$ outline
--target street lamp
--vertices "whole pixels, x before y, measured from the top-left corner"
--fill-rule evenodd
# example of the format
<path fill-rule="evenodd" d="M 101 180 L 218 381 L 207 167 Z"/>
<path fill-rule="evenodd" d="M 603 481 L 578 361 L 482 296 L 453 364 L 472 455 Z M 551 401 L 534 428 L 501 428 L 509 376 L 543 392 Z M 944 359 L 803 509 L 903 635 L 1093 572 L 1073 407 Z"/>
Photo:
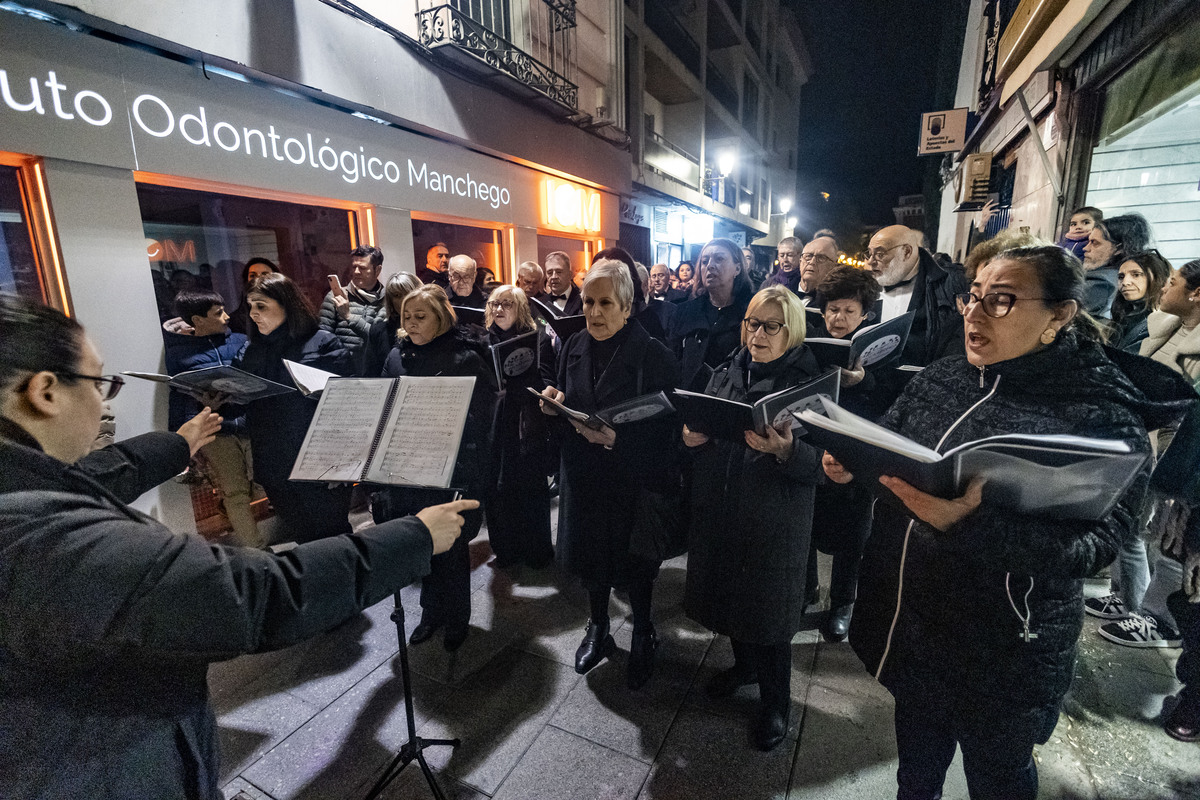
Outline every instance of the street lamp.
<path fill-rule="evenodd" d="M 790 210 L 792 206 L 792 199 L 789 197 L 782 197 L 779 201 L 780 214 L 786 215 Z"/>
<path fill-rule="evenodd" d="M 721 177 L 726 177 L 733 171 L 736 165 L 736 153 L 731 149 L 725 149 L 718 154 L 717 163 L 718 170 Z"/>

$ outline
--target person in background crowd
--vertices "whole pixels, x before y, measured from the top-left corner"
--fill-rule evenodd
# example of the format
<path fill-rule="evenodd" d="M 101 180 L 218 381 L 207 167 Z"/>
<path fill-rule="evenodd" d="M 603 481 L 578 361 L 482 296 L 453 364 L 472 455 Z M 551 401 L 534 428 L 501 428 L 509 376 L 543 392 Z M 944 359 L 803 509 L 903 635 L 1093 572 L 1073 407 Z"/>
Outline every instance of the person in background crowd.
<path fill-rule="evenodd" d="M 760 265 L 753 250 L 749 247 L 743 247 L 742 251 L 747 272 L 749 278 L 753 287 L 757 288 L 761 286 L 768 276 L 768 271 L 764 266 Z"/>
<path fill-rule="evenodd" d="M 680 302 L 687 299 L 686 292 L 671 287 L 671 273 L 666 264 L 655 264 L 649 270 L 649 279 L 650 291 L 648 295 L 649 299 L 673 303 Z"/>
<path fill-rule="evenodd" d="M 219 494 L 224 512 L 230 524 L 232 544 L 249 547 L 263 547 L 268 543 L 259 530 L 251 508 L 253 481 L 249 468 L 251 461 L 250 442 L 245 430 L 244 409 L 233 407 L 227 410 L 220 431 L 196 456 L 202 461 Z M 246 335 L 230 332 L 226 326 L 229 318 L 224 309 L 223 297 L 212 291 L 181 292 L 176 298 L 176 313 L 191 326 L 191 335 L 164 332 L 166 369 L 169 375 L 202 368 L 232 365 L 238 354 L 248 341 Z M 181 391 L 171 389 L 168 399 L 168 428 L 177 429 L 201 411 L 202 403 Z"/>
<path fill-rule="evenodd" d="M 289 481 L 289 476 L 317 407 L 317 397 L 306 397 L 297 391 L 258 400 L 247 405 L 246 420 L 250 438 L 255 480 L 264 488 L 280 523 L 272 543 L 281 543 L 280 534 L 301 542 L 348 533 L 351 487 Z M 319 329 L 316 317 L 296 284 L 283 274 L 273 273 L 254 280 L 248 293 L 251 319 L 256 327 L 233 366 L 277 383 L 293 385 L 284 359 L 343 376 L 354 374 L 354 359 L 334 334 Z"/>
<path fill-rule="evenodd" d="M 368 246 L 358 246 L 350 253 L 352 269 L 349 285 L 343 285 L 330 279 L 331 289 L 326 295 L 321 306 L 319 324 L 321 330 L 334 334 L 356 361 L 356 374 L 362 374 L 362 356 L 373 322 L 383 316 L 384 288 L 378 279 L 385 255 L 379 248 Z"/>
<path fill-rule="evenodd" d="M 535 369 L 523 376 L 504 376 L 496 418 L 493 450 L 495 463 L 492 470 L 496 480 L 489 485 L 484 505 L 491 548 L 496 557 L 494 565 L 501 569 L 521 563 L 538 570 L 548 566 L 554 558 L 551 530 L 551 501 L 546 475 L 550 449 L 548 419 L 539 411 L 538 400 L 525 389 L 532 387 L 539 391 L 555 382 L 557 371 L 553 346 L 544 329 L 539 329 L 532 317 L 525 292 L 518 287 L 500 286 L 493 291 L 487 303 L 485 322 L 490 344 L 496 345 L 531 332 L 537 332 L 531 348 L 536 355 Z"/>
<path fill-rule="evenodd" d="M 673 301 L 678 304 L 694 298 L 698 287 L 694 265 L 689 261 L 681 261 L 675 271 L 675 279 L 672 287 L 684 294 Z"/>
<path fill-rule="evenodd" d="M 558 559 L 563 568 L 580 579 L 589 596 L 590 617 L 584 637 L 576 653 L 575 668 L 580 675 L 588 672 L 616 649 L 609 631 L 609 599 L 612 588 L 627 589 L 633 614 L 632 644 L 627 667 L 627 684 L 632 690 L 642 687 L 652 675 L 658 642 L 651 616 L 652 591 L 659 564 L 630 554 L 630 536 L 637 519 L 638 498 L 643 489 L 666 493 L 679 484 L 673 458 L 678 442 L 678 424 L 669 416 L 595 430 L 568 419 L 575 432 L 561 441 L 561 499 L 558 534 Z M 558 361 L 557 381 L 542 394 L 581 412 L 591 413 L 641 395 L 670 390 L 678 383 L 678 366 L 666 347 L 651 338 L 637 321 L 630 319 L 635 291 L 628 266 L 616 260 L 596 261 L 587 272 L 582 292 L 587 328 L 568 339 Z M 542 411 L 553 416 L 554 410 L 543 402 Z"/>
<path fill-rule="evenodd" d="M 822 303 L 817 288 L 831 270 L 837 266 L 838 248 L 836 240 L 825 235 L 814 239 L 804 246 L 798 260 L 800 277 L 795 292 L 806 306 L 820 307 Z"/>
<path fill-rule="evenodd" d="M 468 499 L 481 500 L 490 479 L 487 468 L 491 429 L 498 389 L 490 358 L 483 345 L 458 326 L 447 295 L 440 287 L 425 284 L 406 295 L 401 304 L 401 336 L 385 360 L 382 376 L 391 378 L 401 376 L 473 376 L 475 381 L 468 417 L 451 481 Z M 409 639 L 415 645 L 428 640 L 440 629 L 444 628 L 443 645 L 448 652 L 456 651 L 468 637 L 470 617 L 470 559 L 468 545 L 481 529 L 483 511 L 464 512 L 463 534 L 449 551 L 431 559 L 429 574 L 422 581 L 421 599 L 422 617 Z M 377 522 L 402 517 L 449 494 L 445 490 L 410 487 L 387 487 L 372 496 L 372 513 Z"/>
<path fill-rule="evenodd" d="M 999 233 L 995 236 L 975 246 L 968 254 L 963 265 L 963 270 L 967 279 L 972 279 L 981 267 L 993 259 L 1003 251 L 1023 247 L 1036 247 L 1050 244 L 1030 233 L 1013 230 L 1006 230 Z"/>
<path fill-rule="evenodd" d="M 794 292 L 798 291 L 801 278 L 801 272 L 799 268 L 799 259 L 803 244 L 798 238 L 789 236 L 781 239 L 777 246 L 777 252 L 778 270 L 767 280 L 767 285 L 781 285 L 785 286 Z"/>
<path fill-rule="evenodd" d="M 653 309 L 647 305 L 645 290 L 646 283 L 638 269 L 638 265 L 629 252 L 619 247 L 605 248 L 596 254 L 594 263 L 603 260 L 615 260 L 625 264 L 630 274 L 630 279 L 634 289 L 634 294 L 630 319 L 636 319 L 652 338 L 665 343 L 668 336 L 662 322 L 661 305 Z M 671 308 L 672 318 L 675 309 Z"/>
<path fill-rule="evenodd" d="M 428 248 L 426 255 L 426 261 L 424 265 L 417 267 L 416 275 L 423 283 L 437 285 L 447 288 L 447 274 L 450 258 L 449 250 L 445 243 L 437 242 Z"/>
<path fill-rule="evenodd" d="M 88 454 L 100 422 L 102 403 L 120 388 L 120 379 L 104 375 L 101 355 L 79 324 L 57 311 L 10 295 L 0 295 L 0 508 L 0 570 L 6 577 L 0 593 L 0 712 L 9 733 L 0 737 L 0 796 L 8 798 L 188 798 L 218 800 L 222 797 L 218 734 L 206 678 L 209 664 L 247 653 L 281 649 L 343 624 L 427 572 L 431 555 L 449 549 L 463 522 L 457 513 L 476 506 L 469 500 L 421 510 L 417 515 L 281 554 L 211 544 L 197 535 L 174 532 L 126 504 L 186 468 L 190 456 L 212 442 L 222 418 L 205 409 L 174 433 L 150 432 Z"/>
<path fill-rule="evenodd" d="M 668 339 L 671 347 L 680 363 L 682 389 L 696 386 L 701 390 L 708 384 L 709 371 L 705 367 L 714 368 L 727 360 L 738 347 L 745 310 L 754 292 L 744 268 L 740 248 L 730 240 L 718 238 L 707 243 L 701 251 L 700 277 L 706 293 L 680 305 Z"/>
<path fill-rule="evenodd" d="M 1104 218 L 1103 212 L 1096 207 L 1085 206 L 1076 210 L 1070 217 L 1068 228 L 1057 244 L 1083 261 L 1090 233 L 1097 223 L 1103 222 Z"/>
<path fill-rule="evenodd" d="M 489 296 L 494 289 L 501 285 L 496 279 L 494 271 L 489 267 L 479 267 L 477 270 L 476 284 L 485 297 Z"/>
<path fill-rule="evenodd" d="M 579 288 L 574 285 L 575 270 L 567 253 L 555 250 L 547 255 L 544 262 L 545 290 L 537 299 L 545 304 L 554 308 L 563 316 L 574 316 L 582 313 L 582 300 Z"/>
<path fill-rule="evenodd" d="M 372 323 L 364 353 L 362 373 L 365 377 L 380 377 L 387 356 L 402 336 L 401 309 L 404 298 L 423 284 L 415 274 L 406 272 L 399 272 L 392 275 L 385 287 L 383 314 Z"/>
<path fill-rule="evenodd" d="M 692 459 L 691 522 L 684 608 L 688 616 L 718 634 L 730 637 L 735 664 L 712 677 L 705 688 L 710 696 L 727 697 L 743 685 L 758 682 L 760 701 L 751 736 L 757 748 L 769 752 L 785 738 L 790 711 L 791 639 L 802 627 L 806 597 L 804 570 L 808 555 L 815 486 L 821 478 L 821 453 L 794 436 L 789 422 L 777 428 L 768 428 L 764 437 L 748 430 L 742 443 L 710 438 L 684 426 L 682 436 Z M 742 324 L 741 349 L 715 371 L 704 393 L 739 402 L 754 402 L 768 394 L 815 379 L 821 369 L 805 344 L 805 310 L 794 294 L 781 285 L 760 290 L 750 301 Z"/>
<path fill-rule="evenodd" d="M 245 265 L 242 271 L 242 282 L 243 292 L 238 306 L 230 315 L 229 327 L 232 332 L 248 336 L 254 327 L 249 316 L 249 304 L 246 298 L 246 293 L 251 283 L 256 279 L 267 274 L 280 272 L 278 266 L 272 261 L 265 258 L 257 257 L 249 260 Z M 185 331 L 175 330 L 172 332 L 181 333 Z"/>
<path fill-rule="evenodd" d="M 1033 745 L 1047 741 L 1058 721 L 1063 697 L 1071 683 L 1082 618 L 1082 580 L 1113 560 L 1120 543 L 1133 536 L 1149 473 L 1148 465 L 1114 509 L 1100 521 L 1082 521 L 1022 512 L 992 501 L 981 480 L 972 482 L 961 497 L 946 499 L 931 496 L 892 476 L 879 481 L 905 508 L 876 503 L 874 527 L 865 553 L 850 642 L 863 662 L 894 695 L 900 797 L 937 798 L 957 745 L 961 747 L 968 788 L 972 796 L 1034 800 L 1038 790 Z M 1078 332 L 1096 329 L 1079 311 L 1084 297 L 1084 273 L 1078 261 L 1064 250 L 1053 246 L 1007 250 L 979 270 L 968 291 L 955 298 L 965 320 L 966 356 L 941 359 L 916 375 L 881 424 L 940 452 L 972 440 L 1013 432 L 1081 435 L 1123 441 L 1136 453 L 1149 453 L 1147 430 L 1184 414 L 1191 404 L 1180 381 L 1149 362 L 1104 349 Z M 827 453 L 824 468 L 829 479 L 844 484 L 853 477 Z"/>
<path fill-rule="evenodd" d="M 1171 613 L 1167 598 L 1180 587 L 1183 575 L 1180 563 L 1171 557 L 1158 558 L 1150 575 L 1144 546 L 1140 541 L 1123 551 L 1118 575 L 1120 592 L 1100 599 L 1103 604 L 1090 603 L 1088 610 L 1094 616 L 1106 616 L 1114 621 L 1099 625 L 1098 632 L 1102 637 L 1117 644 L 1135 647 L 1179 647 L 1181 640 L 1178 622 Z M 1149 334 L 1140 345 L 1139 354 L 1166 366 L 1182 376 L 1192 385 L 1200 383 L 1200 300 L 1200 259 L 1187 263 L 1173 273 L 1160 293 L 1159 308 L 1148 317 Z M 1157 431 L 1157 450 L 1161 453 L 1170 453 L 1174 430 L 1167 428 Z M 1126 588 L 1126 582 L 1133 582 L 1133 591 Z M 1138 589 L 1143 590 L 1140 598 L 1135 594 Z"/>
<path fill-rule="evenodd" d="M 675 305 L 661 297 L 655 297 L 652 292 L 650 273 L 644 265 L 636 263 L 638 274 L 645 298 L 645 313 L 654 315 L 656 319 L 655 325 L 661 333 L 660 341 L 666 341 L 666 332 L 670 330 L 677 312 Z M 661 283 L 667 285 L 667 270 L 665 265 L 656 265 L 662 267 L 661 276 Z"/>
<path fill-rule="evenodd" d="M 1113 347 L 1137 353 L 1141 343 L 1148 335 L 1148 317 L 1157 307 L 1160 294 L 1172 272 L 1171 264 L 1155 249 L 1132 255 L 1120 265 L 1118 275 L 1118 293 L 1111 306 L 1113 324 L 1109 342 Z"/>
<path fill-rule="evenodd" d="M 1111 306 L 1118 291 L 1117 274 L 1120 266 L 1130 255 L 1149 249 L 1152 235 L 1149 224 L 1141 214 L 1126 214 L 1095 223 L 1084 250 L 1084 266 L 1087 271 L 1087 294 L 1085 310 L 1094 317 L 1107 320 L 1111 318 Z"/>
<path fill-rule="evenodd" d="M 524 292 L 527 298 L 532 298 L 541 295 L 544 290 L 544 273 L 541 267 L 536 262 L 526 261 L 521 264 L 517 271 L 516 286 Z"/>
<path fill-rule="evenodd" d="M 486 297 L 476 283 L 477 270 L 476 261 L 469 256 L 460 254 L 451 258 L 447 272 L 447 281 L 446 294 L 451 305 L 482 310 L 486 303 Z"/>
<path fill-rule="evenodd" d="M 855 483 L 844 485 L 825 481 L 817 487 L 812 524 L 812 544 L 809 552 L 806 583 L 810 603 L 819 598 L 817 551 L 833 555 L 829 594 L 829 611 L 821 625 L 821 634 L 829 642 L 840 642 L 847 637 L 857 594 L 859 567 L 871 526 L 873 498 L 868 488 Z M 838 266 L 828 274 L 818 288 L 823 301 L 824 327 L 829 338 L 846 339 L 869 323 L 868 313 L 878 301 L 882 289 L 870 271 Z M 874 376 L 860 366 L 853 370 L 843 370 L 839 398 L 839 406 L 868 419 L 875 420 L 886 411 L 876 391 Z"/>

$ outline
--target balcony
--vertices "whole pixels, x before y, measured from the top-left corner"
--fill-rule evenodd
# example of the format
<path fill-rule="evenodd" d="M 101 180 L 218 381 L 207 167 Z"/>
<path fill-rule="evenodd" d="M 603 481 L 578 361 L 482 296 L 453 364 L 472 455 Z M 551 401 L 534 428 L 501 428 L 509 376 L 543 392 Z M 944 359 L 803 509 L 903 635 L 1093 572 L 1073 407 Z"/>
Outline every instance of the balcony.
<path fill-rule="evenodd" d="M 738 94 L 732 83 L 722 74 L 711 59 L 707 63 L 706 79 L 705 83 L 708 90 L 720 104 L 736 118 L 738 114 Z"/>
<path fill-rule="evenodd" d="M 693 189 L 699 189 L 701 177 L 699 160 L 685 150 L 675 145 L 648 126 L 645 130 L 645 138 L 643 150 L 643 160 L 646 166 Z"/>
<path fill-rule="evenodd" d="M 660 2 L 647 2 L 645 9 L 645 21 L 647 25 L 671 51 L 677 56 L 687 69 L 697 77 L 700 77 L 701 59 L 701 48 L 683 24 L 665 4 Z"/>
<path fill-rule="evenodd" d="M 522 49 L 494 29 L 509 30 L 508 3 L 503 1 L 492 14 L 480 13 L 478 8 L 488 4 L 453 2 L 419 9 L 417 13 L 420 42 L 438 56 L 486 79 L 492 80 L 514 95 L 537 103 L 553 113 L 567 115 L 576 114 L 578 106 L 578 86 L 558 71 L 527 52 L 532 46 Z M 552 18 L 551 30 L 560 35 L 575 32 L 574 0 L 540 0 Z M 569 47 L 558 47 L 551 54 L 551 61 L 569 68 L 575 63 Z M 463 6 L 477 10 L 473 16 Z"/>

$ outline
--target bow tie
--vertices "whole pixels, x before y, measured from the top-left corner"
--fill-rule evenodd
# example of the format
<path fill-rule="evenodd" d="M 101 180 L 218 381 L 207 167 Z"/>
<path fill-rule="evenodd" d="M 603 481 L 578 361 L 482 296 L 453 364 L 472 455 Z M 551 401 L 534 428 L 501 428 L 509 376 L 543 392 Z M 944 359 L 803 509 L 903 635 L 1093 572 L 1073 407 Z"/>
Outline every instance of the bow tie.
<path fill-rule="evenodd" d="M 569 294 L 563 294 L 561 295 L 552 295 L 552 300 L 556 301 L 560 300 L 567 301 Z"/>
<path fill-rule="evenodd" d="M 915 280 L 916 276 L 914 275 L 913 277 L 886 287 L 882 287 L 882 291 L 885 293 L 891 292 L 912 284 Z"/>

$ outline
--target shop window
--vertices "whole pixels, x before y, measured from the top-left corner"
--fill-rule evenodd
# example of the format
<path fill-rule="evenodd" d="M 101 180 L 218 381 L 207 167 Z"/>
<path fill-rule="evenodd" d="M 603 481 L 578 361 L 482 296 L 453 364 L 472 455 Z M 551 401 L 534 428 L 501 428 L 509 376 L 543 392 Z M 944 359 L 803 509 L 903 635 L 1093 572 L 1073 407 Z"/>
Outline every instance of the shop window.
<path fill-rule="evenodd" d="M 1200 186 L 1196 183 L 1200 165 L 1200 53 L 1194 45 L 1200 35 L 1200 19 L 1195 19 L 1155 45 L 1104 89 L 1100 122 L 1091 157 L 1086 204 L 1100 208 L 1107 217 L 1130 212 L 1140 213 L 1151 223 L 1157 247 L 1176 267 L 1200 256 Z"/>
<path fill-rule="evenodd" d="M 416 264 L 424 264 L 428 249 L 439 242 L 446 245 L 452 257 L 461 254 L 467 255 L 475 260 L 479 272 L 477 281 L 481 286 L 486 279 L 485 270 L 489 271 L 498 282 L 508 282 L 502 230 L 424 218 L 417 218 L 415 214 L 412 225 Z"/>
<path fill-rule="evenodd" d="M 16 167 L 0 165 L 0 291 L 43 302 L 47 301 L 47 293 L 37 259 L 32 228 L 27 215 L 21 184 L 20 170 Z"/>
<path fill-rule="evenodd" d="M 161 319 L 173 318 L 173 296 L 186 288 L 210 288 L 222 295 L 231 314 L 244 300 L 243 274 L 248 260 L 259 257 L 269 259 L 297 283 L 317 311 L 328 289 L 328 275 L 337 273 L 345 283 L 349 277 L 349 253 L 357 244 L 357 213 L 344 209 L 253 198 L 143 183 L 137 186 L 150 269 Z"/>

